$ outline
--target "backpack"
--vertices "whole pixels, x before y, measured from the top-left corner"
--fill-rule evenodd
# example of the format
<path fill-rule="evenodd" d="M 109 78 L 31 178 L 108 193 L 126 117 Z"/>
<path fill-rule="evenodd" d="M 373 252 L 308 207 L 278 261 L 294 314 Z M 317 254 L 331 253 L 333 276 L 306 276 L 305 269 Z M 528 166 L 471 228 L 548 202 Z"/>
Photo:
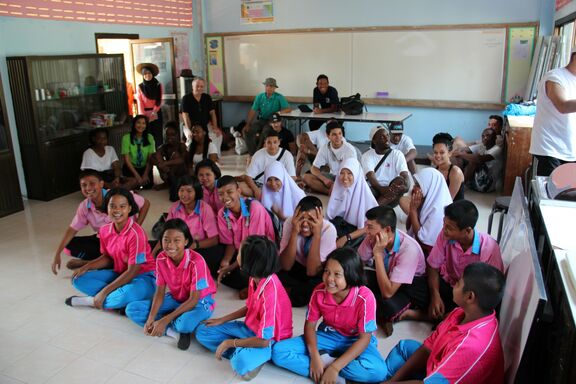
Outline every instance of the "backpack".
<path fill-rule="evenodd" d="M 281 246 L 280 245 L 280 238 L 282 234 L 283 226 L 282 222 L 281 221 L 275 213 L 265 207 L 264 207 L 271 219 L 275 236 L 275 242 L 277 247 Z M 246 206 L 248 210 L 249 212 L 252 201 L 255 199 L 250 198 L 248 198 L 244 201 L 246 201 Z"/>
<path fill-rule="evenodd" d="M 365 106 L 364 102 L 361 100 L 359 92 L 357 94 L 347 97 L 342 97 L 340 101 L 340 109 L 347 115 L 355 115 L 362 114 L 363 110 Z"/>

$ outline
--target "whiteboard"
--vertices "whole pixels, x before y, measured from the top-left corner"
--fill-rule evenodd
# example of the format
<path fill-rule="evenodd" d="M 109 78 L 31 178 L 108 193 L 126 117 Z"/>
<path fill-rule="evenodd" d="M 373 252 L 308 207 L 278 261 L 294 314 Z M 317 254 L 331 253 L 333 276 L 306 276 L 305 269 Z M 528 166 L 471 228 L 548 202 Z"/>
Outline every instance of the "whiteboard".
<path fill-rule="evenodd" d="M 269 76 L 278 79 L 279 92 L 288 97 L 311 97 L 317 74 L 325 73 L 342 97 L 358 92 L 365 98 L 375 98 L 377 92 L 389 92 L 389 98 L 423 100 L 486 102 L 501 102 L 506 40 L 506 28 L 502 28 L 470 29 L 407 30 L 289 33 L 279 33 L 225 36 L 224 43 L 227 96 L 253 96 L 263 91 L 262 81 Z"/>

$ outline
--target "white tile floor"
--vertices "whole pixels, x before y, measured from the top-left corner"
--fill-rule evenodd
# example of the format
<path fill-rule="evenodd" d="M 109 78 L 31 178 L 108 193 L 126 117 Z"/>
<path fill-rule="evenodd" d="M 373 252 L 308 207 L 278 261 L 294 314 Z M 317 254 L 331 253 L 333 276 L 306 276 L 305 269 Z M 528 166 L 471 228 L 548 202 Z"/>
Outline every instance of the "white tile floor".
<path fill-rule="evenodd" d="M 64 299 L 75 292 L 70 283 L 71 272 L 64 269 L 56 276 L 51 274 L 50 265 L 54 252 L 82 197 L 79 192 L 49 202 L 27 201 L 23 212 L 0 219 L 0 309 L 0 383 L 84 383 L 226 383 L 241 382 L 240 378 L 235 377 L 226 361 L 217 361 L 214 356 L 193 341 L 189 350 L 184 352 L 177 349 L 172 338 L 147 338 L 139 328 L 120 315 L 90 309 L 69 308 L 64 303 Z M 379 349 L 384 356 L 402 338 L 424 339 L 431 329 L 428 324 L 414 322 L 397 323 L 392 336 L 386 339 L 378 331 Z M 304 383 L 309 381 L 267 363 L 253 383 Z M 146 191 L 142 194 L 152 201 L 152 206 L 144 226 L 149 231 L 157 218 L 169 205 L 166 191 Z M 214 316 L 220 316 L 236 309 L 242 305 L 235 292 L 226 287 L 220 287 L 216 298 L 217 304 Z M 478 226 L 482 231 L 486 230 L 487 219 L 494 196 L 467 192 L 467 197 L 478 204 L 481 217 Z M 245 167 L 245 157 L 225 156 L 222 162 L 224 173 L 239 174 Z M 294 309 L 294 334 L 301 334 L 304 322 L 305 309 Z"/>

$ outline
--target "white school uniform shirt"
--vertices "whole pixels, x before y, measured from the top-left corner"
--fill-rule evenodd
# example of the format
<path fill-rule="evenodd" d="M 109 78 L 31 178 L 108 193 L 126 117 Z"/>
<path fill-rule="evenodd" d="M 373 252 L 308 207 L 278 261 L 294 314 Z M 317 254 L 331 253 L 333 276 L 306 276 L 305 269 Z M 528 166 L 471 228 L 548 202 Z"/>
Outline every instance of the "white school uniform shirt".
<path fill-rule="evenodd" d="M 411 150 L 416 148 L 411 138 L 405 134 L 403 134 L 399 143 L 395 144 L 391 143 L 389 144 L 392 149 L 396 149 L 403 153 L 405 155 Z"/>
<path fill-rule="evenodd" d="M 478 144 L 470 146 L 470 150 L 475 154 L 482 156 L 486 155 L 490 155 L 495 159 L 485 163 L 490 173 L 494 178 L 495 181 L 499 176 L 502 168 L 503 158 L 503 152 L 501 147 L 495 144 L 492 148 L 488 149 L 482 144 Z"/>
<path fill-rule="evenodd" d="M 279 147 L 278 153 L 274 155 L 269 155 L 266 150 L 266 148 L 262 148 L 255 153 L 246 171 L 247 175 L 254 179 L 254 181 L 264 184 L 264 172 L 267 166 L 278 158 L 283 149 Z M 279 162 L 283 164 L 289 176 L 295 177 L 296 173 L 295 170 L 294 159 L 290 151 L 286 150 Z M 263 175 L 256 179 L 254 178 L 261 173 Z"/>
<path fill-rule="evenodd" d="M 207 155 L 214 154 L 216 154 L 219 158 L 218 154 L 218 151 L 214 143 L 212 142 L 210 142 L 208 146 L 208 148 Z M 194 165 L 195 164 L 196 164 L 203 160 L 203 154 L 194 154 L 192 160 Z"/>
<path fill-rule="evenodd" d="M 322 126 L 322 127 L 315 131 L 304 132 L 308 135 L 308 136 L 313 145 L 314 145 L 318 148 L 319 148 L 328 142 L 329 142 L 329 140 L 326 134 L 325 129 L 325 125 Z"/>
<path fill-rule="evenodd" d="M 378 182 L 382 186 L 388 186 L 395 177 L 399 176 L 401 172 L 405 172 L 409 173 L 405 157 L 401 151 L 392 149 L 390 153 L 386 159 L 375 173 L 375 176 Z M 362 166 L 365 175 L 374 170 L 384 155 L 377 154 L 375 150 L 371 148 L 362 155 Z"/>
<path fill-rule="evenodd" d="M 80 169 L 83 170 L 88 169 L 92 169 L 101 172 L 106 171 L 112 169 L 112 163 L 119 160 L 114 147 L 110 146 L 105 146 L 105 155 L 101 157 L 91 148 L 89 148 L 84 152 Z"/>
<path fill-rule="evenodd" d="M 334 175 L 338 175 L 342 161 L 349 158 L 357 158 L 357 153 L 355 147 L 349 143 L 344 139 L 343 145 L 337 149 L 332 149 L 330 142 L 327 143 L 320 147 L 312 166 L 319 168 L 326 165 L 330 168 L 330 174 Z"/>

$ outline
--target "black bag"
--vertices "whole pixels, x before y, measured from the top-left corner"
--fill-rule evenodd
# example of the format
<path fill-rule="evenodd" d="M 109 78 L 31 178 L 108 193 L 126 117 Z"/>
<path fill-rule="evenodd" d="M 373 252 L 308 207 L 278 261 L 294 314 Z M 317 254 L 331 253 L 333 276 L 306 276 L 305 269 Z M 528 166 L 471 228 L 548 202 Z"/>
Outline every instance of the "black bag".
<path fill-rule="evenodd" d="M 282 222 L 276 214 L 272 211 L 264 207 L 266 210 L 271 219 L 273 226 L 275 237 L 275 242 L 277 247 L 281 246 L 280 245 L 280 242 L 283 231 L 283 224 Z M 248 211 L 250 211 L 251 202 L 255 199 L 251 198 L 247 198 L 246 201 L 246 206 Z"/>
<path fill-rule="evenodd" d="M 359 93 L 348 97 L 343 97 L 340 101 L 340 107 L 343 112 L 348 115 L 355 115 L 362 114 L 365 104 L 361 99 Z"/>
<path fill-rule="evenodd" d="M 343 217 L 338 216 L 329 221 L 334 225 L 337 232 L 338 238 L 345 236 L 357 230 L 357 227 L 345 221 Z M 358 238 L 347 243 L 346 246 L 351 247 L 357 249 L 364 239 L 365 235 L 363 235 Z"/>
<path fill-rule="evenodd" d="M 153 238 L 159 241 L 161 240 L 160 238 L 162 235 L 163 230 L 164 232 L 164 227 L 168 213 L 164 211 L 161 215 L 157 222 L 153 225 L 151 232 Z"/>

